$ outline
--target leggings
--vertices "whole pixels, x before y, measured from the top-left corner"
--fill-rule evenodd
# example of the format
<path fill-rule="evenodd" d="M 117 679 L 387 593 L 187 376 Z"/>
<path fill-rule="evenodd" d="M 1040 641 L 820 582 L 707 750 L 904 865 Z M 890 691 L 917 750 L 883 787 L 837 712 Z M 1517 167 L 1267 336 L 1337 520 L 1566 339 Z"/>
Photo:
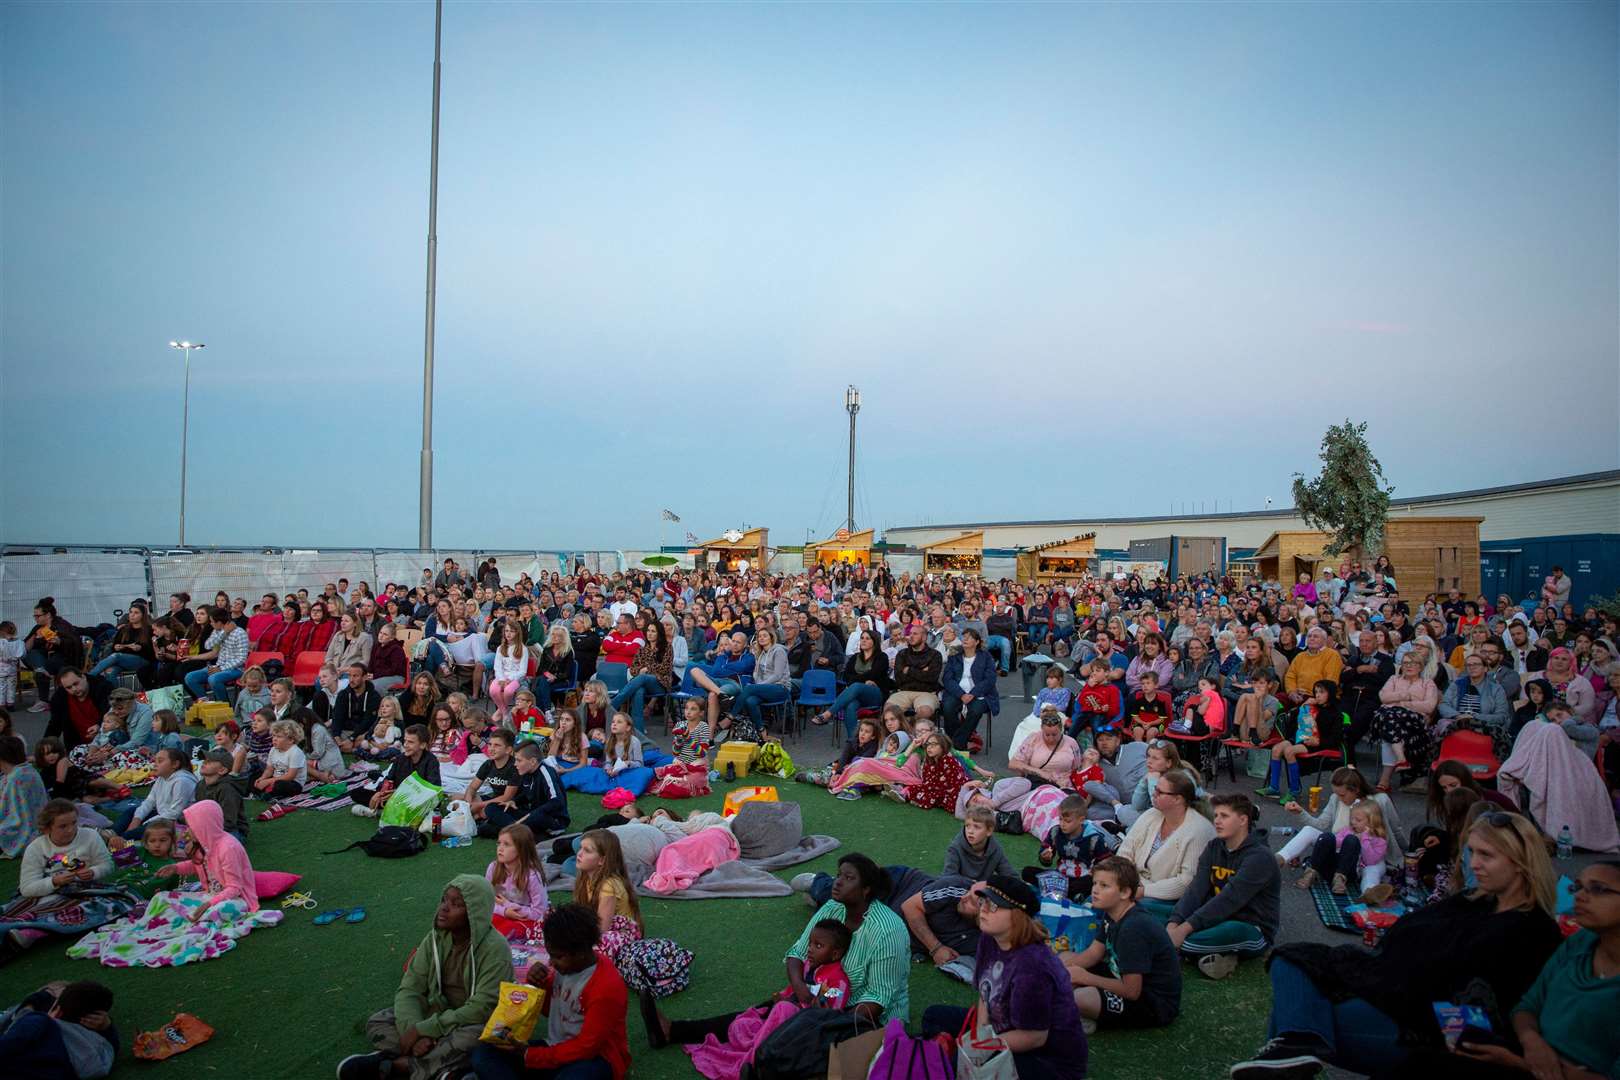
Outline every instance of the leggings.
<path fill-rule="evenodd" d="M 497 707 L 497 719 L 503 719 L 509 715 L 515 694 L 526 687 L 522 680 L 493 680 L 488 687 L 488 694 Z"/>

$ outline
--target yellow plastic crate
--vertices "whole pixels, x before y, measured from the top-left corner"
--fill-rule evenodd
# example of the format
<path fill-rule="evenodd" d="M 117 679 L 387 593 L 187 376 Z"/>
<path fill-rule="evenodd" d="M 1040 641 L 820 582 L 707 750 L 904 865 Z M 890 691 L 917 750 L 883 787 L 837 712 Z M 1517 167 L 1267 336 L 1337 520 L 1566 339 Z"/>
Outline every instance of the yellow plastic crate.
<path fill-rule="evenodd" d="M 187 710 L 186 719 L 187 724 L 202 727 L 211 732 L 233 716 L 232 706 L 225 703 L 209 701 L 197 701 Z"/>
<path fill-rule="evenodd" d="M 734 764 L 737 777 L 744 777 L 748 775 L 760 748 L 758 744 L 744 741 L 722 743 L 715 752 L 713 768 L 724 776 L 727 763 Z"/>

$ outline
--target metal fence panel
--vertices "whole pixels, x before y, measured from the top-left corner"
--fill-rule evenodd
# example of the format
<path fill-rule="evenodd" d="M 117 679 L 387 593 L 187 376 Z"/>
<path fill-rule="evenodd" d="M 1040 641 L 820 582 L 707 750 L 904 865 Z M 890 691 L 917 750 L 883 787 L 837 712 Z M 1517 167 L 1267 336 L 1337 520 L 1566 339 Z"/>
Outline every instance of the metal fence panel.
<path fill-rule="evenodd" d="M 1015 580 L 1017 576 L 1017 568 L 1016 557 L 986 556 L 982 560 L 982 576 L 988 581 L 998 581 L 1002 579 Z"/>
<path fill-rule="evenodd" d="M 145 558 L 143 553 L 86 551 L 78 552 L 8 555 L 0 559 L 0 618 L 17 624 L 20 637 L 33 628 L 32 611 L 36 601 L 46 596 L 54 597 L 58 613 L 74 626 L 90 626 L 113 621 L 113 611 L 126 608 L 132 598 L 148 595 L 148 585 Z"/>

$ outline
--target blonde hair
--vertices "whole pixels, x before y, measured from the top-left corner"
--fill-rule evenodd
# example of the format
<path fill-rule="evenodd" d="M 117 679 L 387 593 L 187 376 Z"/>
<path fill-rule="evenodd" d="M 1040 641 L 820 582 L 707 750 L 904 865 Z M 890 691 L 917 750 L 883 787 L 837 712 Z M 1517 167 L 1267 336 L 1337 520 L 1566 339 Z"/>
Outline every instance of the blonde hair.
<path fill-rule="evenodd" d="M 1351 808 L 1350 813 L 1351 819 L 1358 812 L 1364 814 L 1367 820 L 1367 829 L 1373 836 L 1388 839 L 1388 829 L 1381 808 L 1378 803 L 1368 799 L 1356 804 Z"/>
<path fill-rule="evenodd" d="M 271 724 L 270 729 L 272 735 L 282 735 L 292 740 L 295 745 L 303 743 L 304 731 L 299 723 L 289 720 L 280 720 Z"/>
<path fill-rule="evenodd" d="M 1484 834 L 1489 843 L 1513 863 L 1522 875 L 1532 903 L 1550 916 L 1556 905 L 1556 877 L 1541 833 L 1529 819 L 1517 814 L 1508 814 L 1506 824 L 1492 824 L 1500 819 L 1497 812 L 1484 812 L 1469 827 L 1468 835 L 1471 843 L 1477 835 Z M 1476 899 L 1486 894 L 1477 889 L 1471 896 Z"/>
<path fill-rule="evenodd" d="M 574 896 L 575 902 L 585 906 L 594 912 L 598 903 L 602 886 L 609 881 L 617 880 L 620 884 L 633 920 L 639 927 L 643 922 L 635 890 L 630 883 L 619 839 L 615 834 L 605 829 L 593 829 L 586 832 L 581 839 L 582 845 L 588 842 L 601 858 L 601 865 L 594 871 L 581 870 L 577 873 Z"/>

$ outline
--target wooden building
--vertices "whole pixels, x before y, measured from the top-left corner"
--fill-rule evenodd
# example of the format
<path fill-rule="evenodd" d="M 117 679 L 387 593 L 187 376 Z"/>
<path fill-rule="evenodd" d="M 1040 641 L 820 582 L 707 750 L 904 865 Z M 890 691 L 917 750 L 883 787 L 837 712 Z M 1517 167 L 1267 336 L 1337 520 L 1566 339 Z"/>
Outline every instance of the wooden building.
<path fill-rule="evenodd" d="M 963 534 L 925 546 L 923 568 L 926 573 L 950 574 L 955 573 L 980 575 L 983 567 L 984 535 L 983 530 Z"/>
<path fill-rule="evenodd" d="M 1024 583 L 1049 584 L 1066 580 L 1078 580 L 1087 573 L 1095 570 L 1096 554 L 1095 533 L 1091 532 L 1067 539 L 1050 542 L 1020 551 L 1017 556 L 1017 581 Z"/>
<path fill-rule="evenodd" d="M 875 561 L 881 563 L 881 556 L 874 560 L 874 529 L 853 533 L 840 529 L 834 536 L 826 540 L 805 545 L 803 555 L 805 568 L 809 569 L 818 566 L 834 566 L 838 564 L 873 566 Z"/>
<path fill-rule="evenodd" d="M 1408 598 L 1456 588 L 1471 597 L 1480 591 L 1480 516 L 1422 517 L 1392 518 L 1386 522 L 1383 550 L 1393 564 L 1398 588 Z M 1274 532 L 1251 556 L 1261 579 L 1277 581 L 1286 590 L 1298 581 L 1298 574 L 1307 573 L 1316 580 L 1323 564 L 1336 568 L 1341 557 L 1329 557 L 1323 551 L 1329 535 L 1315 531 Z M 1374 556 L 1363 555 L 1360 560 L 1367 564 Z"/>
<path fill-rule="evenodd" d="M 731 572 L 737 571 L 745 559 L 749 569 L 765 570 L 769 563 L 768 528 L 754 528 L 746 531 L 734 530 L 720 537 L 704 542 L 692 550 L 696 567 Z"/>

